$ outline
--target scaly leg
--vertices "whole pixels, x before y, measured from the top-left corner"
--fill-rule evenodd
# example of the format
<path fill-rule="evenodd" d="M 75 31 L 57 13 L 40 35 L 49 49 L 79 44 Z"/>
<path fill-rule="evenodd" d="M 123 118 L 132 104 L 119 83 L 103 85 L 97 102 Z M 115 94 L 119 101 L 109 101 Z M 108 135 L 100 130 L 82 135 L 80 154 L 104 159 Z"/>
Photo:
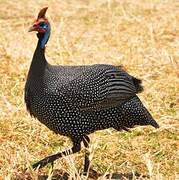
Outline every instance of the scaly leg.
<path fill-rule="evenodd" d="M 55 154 L 48 156 L 43 159 L 32 165 L 33 169 L 34 169 L 38 168 L 36 167 L 41 168 L 45 166 L 49 163 L 53 163 L 56 160 L 62 157 L 62 156 L 66 156 L 80 151 L 81 149 L 81 140 L 76 140 L 74 141 L 73 142 L 73 147 L 65 151 L 57 153 L 58 154 Z"/>
<path fill-rule="evenodd" d="M 86 150 L 85 154 L 84 169 L 84 175 L 86 175 L 89 169 L 90 160 L 89 159 L 89 151 L 86 149 L 85 152 Z M 86 134 L 83 138 L 83 141 L 85 148 L 90 148 L 89 147 L 90 139 L 89 138 Z"/>

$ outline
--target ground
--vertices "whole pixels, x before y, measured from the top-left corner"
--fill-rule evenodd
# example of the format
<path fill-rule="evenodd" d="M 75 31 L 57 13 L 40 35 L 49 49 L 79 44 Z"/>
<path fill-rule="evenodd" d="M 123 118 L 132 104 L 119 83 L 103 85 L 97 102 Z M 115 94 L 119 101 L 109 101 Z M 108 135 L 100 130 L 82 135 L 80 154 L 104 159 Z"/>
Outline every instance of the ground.
<path fill-rule="evenodd" d="M 102 175 L 97 179 L 106 179 L 105 174 L 114 173 L 118 174 L 118 178 L 125 174 L 131 174 L 130 178 L 136 179 L 137 177 L 155 179 L 179 179 L 179 57 L 179 2 L 175 0 L 68 0 L 61 1 L 57 0 L 48 1 L 44 0 L 18 1 L 0 0 L 0 103 L 0 179 L 34 179 L 47 176 L 52 177 L 52 170 L 50 166 L 45 168 L 40 171 L 35 171 L 30 168 L 30 164 L 48 155 L 65 149 L 71 145 L 69 139 L 55 134 L 49 130 L 37 120 L 30 117 L 26 110 L 23 97 L 24 86 L 28 70 L 37 41 L 35 33 L 27 33 L 28 29 L 32 24 L 36 17 L 39 10 L 43 7 L 48 6 L 47 17 L 51 23 L 52 29 L 51 37 L 47 46 L 46 53 L 46 57 L 51 64 L 83 64 L 106 63 L 117 65 L 123 65 L 126 70 L 131 74 L 143 80 L 145 91 L 139 95 L 141 99 L 147 107 L 160 126 L 157 130 L 151 127 L 136 127 L 130 132 L 117 132 L 112 129 L 97 132 L 90 135 L 91 140 L 90 149 L 92 162 L 90 167 Z M 53 167 L 59 171 L 65 172 L 69 175 L 69 179 L 87 179 L 81 175 L 83 161 L 84 149 L 80 153 L 58 160 Z M 24 173 L 25 168 L 29 169 Z"/>

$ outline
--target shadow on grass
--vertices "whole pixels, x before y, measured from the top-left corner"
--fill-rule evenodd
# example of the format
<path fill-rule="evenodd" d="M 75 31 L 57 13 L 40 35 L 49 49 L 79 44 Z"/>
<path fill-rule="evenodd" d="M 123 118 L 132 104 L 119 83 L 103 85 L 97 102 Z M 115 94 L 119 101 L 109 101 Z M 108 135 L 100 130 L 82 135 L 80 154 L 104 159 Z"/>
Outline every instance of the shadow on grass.
<path fill-rule="evenodd" d="M 104 175 L 99 173 L 95 171 L 90 169 L 90 171 L 88 177 L 91 179 L 98 179 L 100 177 L 104 177 L 104 179 L 122 180 L 126 179 L 131 180 L 135 178 L 136 179 L 147 179 L 151 178 L 147 175 L 142 175 L 136 172 L 122 173 L 112 173 Z M 70 175 L 66 172 L 61 170 L 55 169 L 52 174 L 50 179 L 55 180 L 60 180 L 77 179 L 79 178 L 74 178 L 70 177 Z M 23 173 L 21 173 L 17 175 L 15 175 L 14 180 L 33 180 L 34 178 L 27 172 Z M 44 175 L 44 174 L 42 175 L 38 175 L 38 178 L 35 179 L 39 180 L 47 180 L 49 178 L 48 175 Z"/>
<path fill-rule="evenodd" d="M 145 179 L 143 178 L 147 179 L 151 178 L 147 175 L 144 175 L 140 174 L 137 172 L 133 173 L 135 172 L 130 172 L 128 173 L 114 173 L 108 174 L 104 177 L 108 179 L 118 180 L 116 179 L 120 180 L 129 179 L 127 180 L 140 179 Z"/>

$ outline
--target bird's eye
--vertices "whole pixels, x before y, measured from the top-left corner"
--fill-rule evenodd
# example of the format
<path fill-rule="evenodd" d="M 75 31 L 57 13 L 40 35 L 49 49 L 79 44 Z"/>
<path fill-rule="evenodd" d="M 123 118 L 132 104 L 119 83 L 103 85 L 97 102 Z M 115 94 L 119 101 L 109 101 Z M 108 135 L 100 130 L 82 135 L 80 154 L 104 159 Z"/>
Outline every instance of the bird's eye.
<path fill-rule="evenodd" d="M 45 27 L 47 25 L 43 22 L 40 22 L 39 25 L 41 27 Z"/>

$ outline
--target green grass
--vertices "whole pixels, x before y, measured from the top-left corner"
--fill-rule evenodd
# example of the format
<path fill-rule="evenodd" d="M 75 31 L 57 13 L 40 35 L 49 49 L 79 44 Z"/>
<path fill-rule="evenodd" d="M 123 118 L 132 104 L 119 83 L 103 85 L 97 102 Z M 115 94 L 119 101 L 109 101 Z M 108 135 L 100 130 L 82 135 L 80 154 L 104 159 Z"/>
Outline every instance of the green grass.
<path fill-rule="evenodd" d="M 155 0 L 147 1 L 139 0 L 135 1 L 129 0 L 88 0 L 44 1 L 26 0 L 16 1 L 0 0 L 0 102 L 0 179 L 13 179 L 18 176 L 22 179 L 29 177 L 36 180 L 39 175 L 49 175 L 49 179 L 52 173 L 50 166 L 39 171 L 35 171 L 30 168 L 30 164 L 48 155 L 65 149 L 72 144 L 67 137 L 56 135 L 39 122 L 28 115 L 25 106 L 23 98 L 23 92 L 27 73 L 37 41 L 35 34 L 26 32 L 35 19 L 39 10 L 45 6 L 49 6 L 47 14 L 52 27 L 51 37 L 46 50 L 48 61 L 53 64 L 83 64 L 106 63 L 117 65 L 122 64 L 128 72 L 142 79 L 146 90 L 139 96 L 160 125 L 160 129 L 156 130 L 151 127 L 137 127 L 130 132 L 117 132 L 111 129 L 97 132 L 90 135 L 91 139 L 90 151 L 92 160 L 91 165 L 96 171 L 102 174 L 98 179 L 105 179 L 104 174 L 113 173 L 126 173 L 137 172 L 143 175 L 150 175 L 150 179 L 168 179 L 173 180 L 179 178 L 179 68 L 179 56 L 178 52 L 179 46 L 178 40 L 179 34 L 179 4 L 177 0 L 169 1 Z M 79 153 L 56 161 L 54 168 L 68 173 L 70 178 L 81 179 L 86 179 L 79 174 L 82 172 L 84 149 Z M 26 173 L 22 172 L 24 168 L 29 168 Z"/>

